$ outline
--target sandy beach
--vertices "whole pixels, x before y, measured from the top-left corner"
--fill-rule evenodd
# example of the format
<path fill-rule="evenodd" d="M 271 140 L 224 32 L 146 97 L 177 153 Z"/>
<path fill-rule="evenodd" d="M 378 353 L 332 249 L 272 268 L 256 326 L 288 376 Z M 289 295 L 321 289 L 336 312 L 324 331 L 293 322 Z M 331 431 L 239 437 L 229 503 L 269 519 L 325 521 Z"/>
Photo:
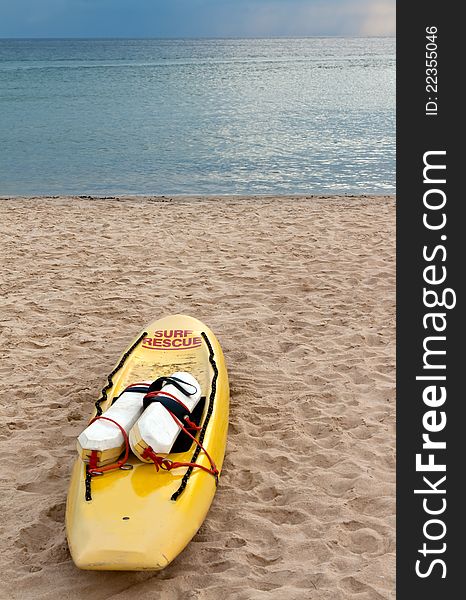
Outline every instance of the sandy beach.
<path fill-rule="evenodd" d="M 395 199 L 391 197 L 308 197 L 0 198 L 1 268 L 0 359 L 0 600 L 26 600 L 159 600 L 257 600 L 374 600 L 395 598 Z M 158 573 L 79 572 L 71 562 L 64 534 L 64 508 L 71 466 L 76 456 L 75 441 L 91 414 L 92 406 L 122 350 L 148 321 L 177 311 L 197 317 L 213 328 L 224 348 L 231 383 L 231 417 L 226 459 L 219 487 L 207 519 L 192 542 L 168 568 Z"/>

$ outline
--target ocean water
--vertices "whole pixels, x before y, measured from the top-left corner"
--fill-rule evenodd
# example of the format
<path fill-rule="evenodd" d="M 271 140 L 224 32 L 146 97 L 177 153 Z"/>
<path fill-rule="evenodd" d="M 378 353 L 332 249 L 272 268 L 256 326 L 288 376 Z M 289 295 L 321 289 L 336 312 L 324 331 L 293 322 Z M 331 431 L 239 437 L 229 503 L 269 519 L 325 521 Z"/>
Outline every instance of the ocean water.
<path fill-rule="evenodd" d="M 308 39 L 150 40 L 111 39 L 89 40 L 0 40 L 0 195 L 45 194 L 186 194 L 393 193 L 395 189 L 395 40 L 390 38 L 312 38 Z"/>

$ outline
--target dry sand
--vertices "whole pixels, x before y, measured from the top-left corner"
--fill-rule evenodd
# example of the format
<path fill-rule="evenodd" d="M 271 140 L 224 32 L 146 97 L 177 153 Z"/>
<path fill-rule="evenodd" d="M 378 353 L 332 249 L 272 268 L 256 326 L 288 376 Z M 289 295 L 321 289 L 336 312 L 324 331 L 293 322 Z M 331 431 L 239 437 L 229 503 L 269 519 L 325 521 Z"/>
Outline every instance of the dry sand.
<path fill-rule="evenodd" d="M 304 197 L 298 198 L 254 198 L 0 199 L 1 274 L 0 537 L 0 599 L 63 600 L 218 599 L 345 599 L 370 600 L 394 598 L 395 544 L 395 200 L 391 197 Z M 64 507 L 70 468 L 75 456 L 75 438 L 84 427 L 100 389 L 124 347 L 149 320 L 174 312 L 191 314 L 206 322 L 217 334 L 225 350 L 231 381 L 231 421 L 226 461 L 218 492 L 206 521 L 190 545 L 166 570 L 156 573 L 83 572 L 73 566 L 64 537 Z"/>

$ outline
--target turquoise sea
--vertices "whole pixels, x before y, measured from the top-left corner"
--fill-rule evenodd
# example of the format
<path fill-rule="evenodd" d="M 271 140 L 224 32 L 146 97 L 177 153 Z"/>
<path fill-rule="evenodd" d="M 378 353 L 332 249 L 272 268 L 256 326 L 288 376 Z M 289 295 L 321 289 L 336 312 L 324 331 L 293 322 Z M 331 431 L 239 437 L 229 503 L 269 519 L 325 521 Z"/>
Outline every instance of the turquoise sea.
<path fill-rule="evenodd" d="M 170 40 L 136 39 L 0 40 L 0 195 L 117 194 L 188 194 L 395 193 L 395 40 L 391 38 L 311 38 L 307 39 L 248 39 Z"/>

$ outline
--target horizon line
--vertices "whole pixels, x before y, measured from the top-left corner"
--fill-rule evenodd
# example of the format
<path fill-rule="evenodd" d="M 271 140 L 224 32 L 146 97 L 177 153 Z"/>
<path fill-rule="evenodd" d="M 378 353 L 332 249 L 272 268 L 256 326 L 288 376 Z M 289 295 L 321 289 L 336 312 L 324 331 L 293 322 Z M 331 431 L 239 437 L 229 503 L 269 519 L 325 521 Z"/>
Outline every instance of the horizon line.
<path fill-rule="evenodd" d="M 265 36 L 261 35 L 253 36 L 153 36 L 155 37 L 147 36 L 4 36 L 0 34 L 0 40 L 216 40 L 277 39 L 339 39 L 343 38 L 362 39 L 396 39 L 396 34 L 384 35 L 339 34 L 301 35 L 275 35 Z"/>

